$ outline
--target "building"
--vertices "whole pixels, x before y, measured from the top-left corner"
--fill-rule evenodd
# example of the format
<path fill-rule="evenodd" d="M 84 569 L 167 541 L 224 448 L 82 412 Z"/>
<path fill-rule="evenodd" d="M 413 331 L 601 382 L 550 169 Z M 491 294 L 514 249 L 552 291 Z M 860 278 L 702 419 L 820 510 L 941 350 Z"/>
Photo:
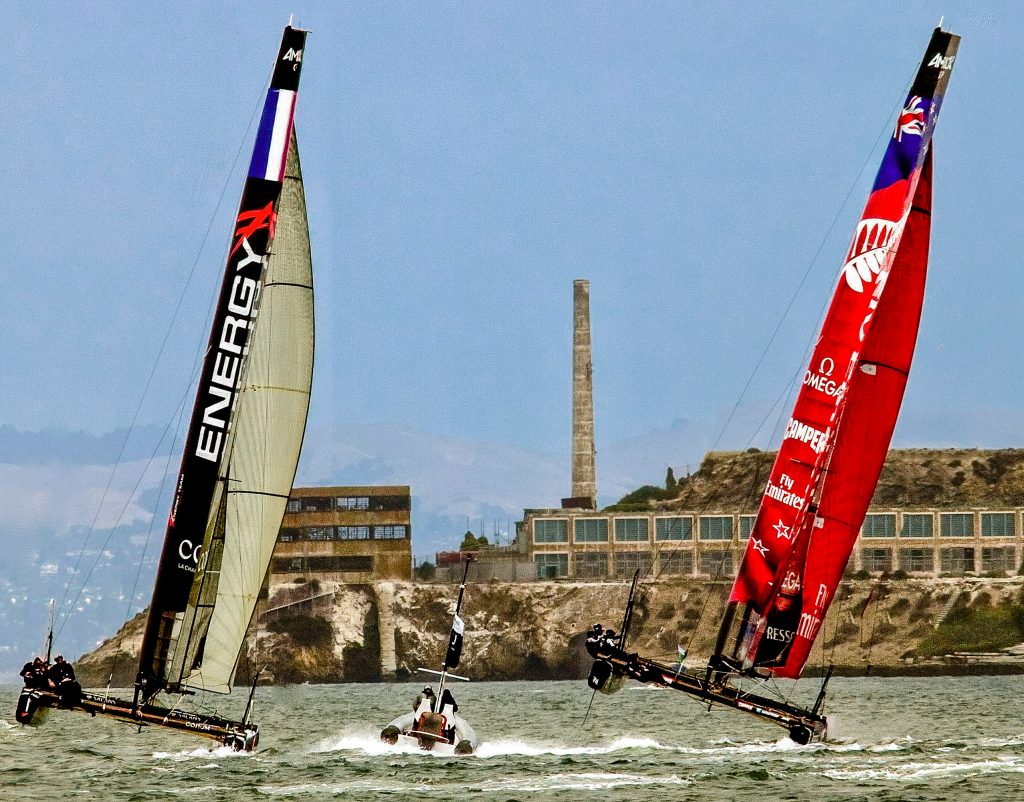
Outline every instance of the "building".
<path fill-rule="evenodd" d="M 355 583 L 384 579 L 412 579 L 411 527 L 411 499 L 409 486 L 348 486 L 292 488 L 270 568 L 271 584 L 290 581 L 300 577 Z"/>
<path fill-rule="evenodd" d="M 973 574 L 1003 576 L 1020 571 L 1024 541 L 1024 451 L 932 450 L 892 450 L 848 566 L 848 575 L 863 571 L 873 575 L 901 571 L 911 576 L 934 577 Z M 709 454 L 700 470 L 676 496 L 687 500 L 687 509 L 672 510 L 672 501 L 653 502 L 650 509 L 631 511 L 555 509 L 524 510 L 524 520 L 517 524 L 521 549 L 532 558 L 538 578 L 628 578 L 636 569 L 662 577 L 682 576 L 728 578 L 734 577 L 755 519 L 757 493 L 749 489 L 762 487 L 774 455 L 766 452 Z"/>
<path fill-rule="evenodd" d="M 523 531 L 529 534 L 527 542 L 539 578 L 573 577 L 581 579 L 628 578 L 638 569 L 663 576 L 734 577 L 755 519 L 753 515 L 727 512 L 619 513 L 551 509 L 525 511 Z M 872 510 L 867 516 L 847 571 L 877 574 L 899 570 L 913 576 L 962 576 L 966 574 L 1007 574 L 1017 572 L 1024 543 L 1024 508 L 1005 510 Z"/>

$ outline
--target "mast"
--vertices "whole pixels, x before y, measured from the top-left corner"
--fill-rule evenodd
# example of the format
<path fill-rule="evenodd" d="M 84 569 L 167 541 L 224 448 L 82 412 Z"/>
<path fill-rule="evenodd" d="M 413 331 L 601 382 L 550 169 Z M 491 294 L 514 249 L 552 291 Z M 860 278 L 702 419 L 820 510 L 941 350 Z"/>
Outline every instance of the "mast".
<path fill-rule="evenodd" d="M 137 695 L 147 699 L 163 687 L 178 687 L 183 677 L 203 662 L 205 631 L 196 639 L 197 627 L 206 628 L 212 611 L 185 619 L 191 601 L 193 609 L 210 599 L 199 598 L 208 569 L 219 572 L 224 540 L 224 526 L 229 526 L 228 477 L 238 470 L 231 467 L 232 450 L 227 442 L 235 436 L 239 395 L 250 364 L 250 341 L 261 305 L 268 256 L 274 236 L 286 157 L 292 140 L 293 117 L 306 33 L 290 26 L 285 28 L 262 114 L 249 171 L 242 194 L 173 499 L 140 655 Z M 179 645 L 189 649 L 192 645 L 187 666 L 178 651 Z"/>
<path fill-rule="evenodd" d="M 458 667 L 461 657 L 464 632 L 464 623 L 460 617 L 460 614 L 471 558 L 467 557 L 465 562 L 464 575 L 459 589 L 450 636 L 442 668 L 435 704 L 436 708 L 434 712 L 441 712 L 441 700 L 448 675 L 450 670 Z"/>
<path fill-rule="evenodd" d="M 914 350 L 923 297 L 930 226 L 932 157 L 930 145 L 960 37 L 936 28 L 900 115 L 850 248 L 767 485 L 732 593 L 712 664 L 768 668 L 775 676 L 796 677 L 800 674 L 842 574 L 870 502 L 891 440 Z M 733 655 L 722 655 L 737 604 L 746 604 Z"/>

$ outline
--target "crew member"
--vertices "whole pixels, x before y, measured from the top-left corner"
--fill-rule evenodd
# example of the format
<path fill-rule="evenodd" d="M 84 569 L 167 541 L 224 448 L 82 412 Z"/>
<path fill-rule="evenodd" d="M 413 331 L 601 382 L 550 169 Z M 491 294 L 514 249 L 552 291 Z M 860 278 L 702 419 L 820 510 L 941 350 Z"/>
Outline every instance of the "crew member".
<path fill-rule="evenodd" d="M 413 707 L 417 719 L 425 712 L 433 712 L 436 701 L 436 697 L 431 686 L 424 686 L 422 691 L 417 697 Z"/>
<path fill-rule="evenodd" d="M 32 661 L 25 663 L 19 675 L 23 678 L 25 688 L 35 688 L 39 687 L 39 676 L 41 671 L 42 659 L 36 656 Z"/>
<path fill-rule="evenodd" d="M 440 713 L 444 717 L 446 724 L 445 735 L 449 742 L 455 744 L 455 732 L 456 718 L 455 714 L 458 710 L 458 706 L 450 690 L 445 688 L 442 694 L 440 702 Z"/>
<path fill-rule="evenodd" d="M 66 662 L 62 655 L 57 655 L 53 664 L 48 670 L 48 679 L 61 699 L 61 707 L 69 708 L 81 701 L 81 687 L 76 680 L 74 670 L 70 663 Z"/>

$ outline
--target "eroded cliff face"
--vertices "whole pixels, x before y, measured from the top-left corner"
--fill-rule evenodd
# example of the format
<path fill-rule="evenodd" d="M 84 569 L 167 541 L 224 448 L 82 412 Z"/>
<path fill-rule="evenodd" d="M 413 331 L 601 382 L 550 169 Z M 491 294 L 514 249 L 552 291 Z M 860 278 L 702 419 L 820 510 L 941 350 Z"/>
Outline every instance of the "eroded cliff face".
<path fill-rule="evenodd" d="M 367 585 L 280 586 L 271 590 L 270 609 L 247 641 L 247 653 L 240 662 L 237 683 L 249 682 L 252 666 L 263 666 L 262 683 L 369 681 L 408 677 L 420 667 L 440 669 L 448 638 L 456 588 L 448 585 L 383 582 Z M 566 678 L 585 677 L 591 663 L 582 645 L 587 631 L 596 622 L 619 629 L 627 591 L 626 583 L 489 583 L 467 586 L 462 616 L 466 624 L 463 658 L 457 673 L 479 680 Z M 810 672 L 833 662 L 842 673 L 915 670 L 909 661 L 950 611 L 972 605 L 990 608 L 1021 601 L 1024 584 L 1020 579 L 853 581 L 842 584 L 808 664 Z M 730 584 L 680 581 L 642 584 L 632 628 L 630 650 L 672 663 L 680 646 L 688 648 L 687 664 L 700 665 L 711 652 Z M 145 618 L 141 613 L 101 647 L 75 664 L 86 686 L 105 686 L 113 668 L 113 686 L 131 685 Z"/>

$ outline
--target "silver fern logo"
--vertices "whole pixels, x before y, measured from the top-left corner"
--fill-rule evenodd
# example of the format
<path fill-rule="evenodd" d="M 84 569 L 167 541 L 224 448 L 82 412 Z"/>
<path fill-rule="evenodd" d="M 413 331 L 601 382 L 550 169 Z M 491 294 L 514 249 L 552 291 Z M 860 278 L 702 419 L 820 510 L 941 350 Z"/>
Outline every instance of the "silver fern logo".
<path fill-rule="evenodd" d="M 857 292 L 863 292 L 866 284 L 871 283 L 882 270 L 894 245 L 898 242 L 903 226 L 903 221 L 896 222 L 877 218 L 868 218 L 860 221 L 844 265 L 843 271 L 848 287 Z"/>

